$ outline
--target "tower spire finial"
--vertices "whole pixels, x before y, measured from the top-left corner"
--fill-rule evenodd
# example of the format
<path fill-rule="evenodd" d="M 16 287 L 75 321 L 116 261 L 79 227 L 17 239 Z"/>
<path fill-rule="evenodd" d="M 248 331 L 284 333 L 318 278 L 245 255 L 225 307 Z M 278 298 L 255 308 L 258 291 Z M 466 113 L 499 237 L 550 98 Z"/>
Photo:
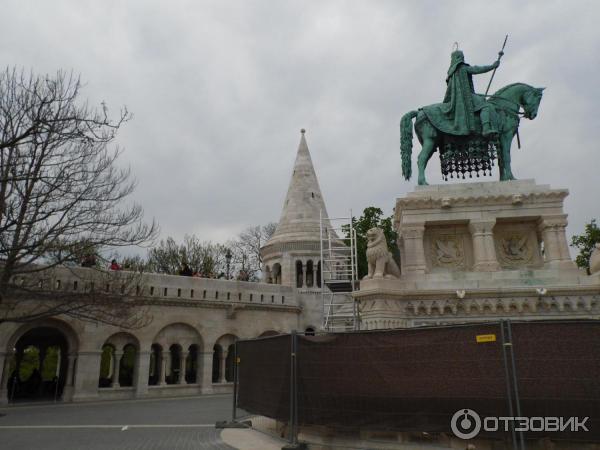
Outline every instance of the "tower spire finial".
<path fill-rule="evenodd" d="M 295 161 L 289 186 L 278 225 L 269 243 L 285 241 L 318 241 L 320 230 L 320 213 L 327 217 L 326 209 L 311 158 L 305 135 L 306 130 L 302 127 Z"/>

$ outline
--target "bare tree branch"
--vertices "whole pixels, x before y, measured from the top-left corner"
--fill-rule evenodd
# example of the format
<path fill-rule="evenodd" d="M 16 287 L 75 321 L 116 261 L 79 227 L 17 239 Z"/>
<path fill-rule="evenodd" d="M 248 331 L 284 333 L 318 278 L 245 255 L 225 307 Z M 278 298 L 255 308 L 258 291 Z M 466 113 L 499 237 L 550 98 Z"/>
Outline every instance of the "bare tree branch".
<path fill-rule="evenodd" d="M 40 76 L 8 68 L 0 76 L 0 320 L 23 321 L 58 312 L 82 318 L 92 317 L 92 313 L 110 319 L 114 305 L 89 292 L 78 300 L 69 295 L 51 301 L 55 291 L 43 293 L 39 288 L 35 290 L 35 297 L 41 299 L 35 307 L 24 300 L 20 294 L 27 293 L 24 286 L 17 286 L 14 280 L 20 276 L 39 272 L 78 261 L 92 248 L 97 250 L 143 244 L 154 238 L 158 225 L 143 223 L 143 209 L 138 204 L 127 204 L 127 199 L 136 187 L 129 168 L 119 168 L 117 161 L 122 151 L 113 144 L 119 128 L 133 117 L 125 108 L 114 121 L 109 117 L 106 104 L 99 110 L 80 100 L 81 80 L 72 73 L 59 72 L 53 76 Z M 29 309 L 16 307 L 25 303 Z"/>
<path fill-rule="evenodd" d="M 238 238 L 228 243 L 228 246 L 232 249 L 234 265 L 241 277 L 245 278 L 249 281 L 258 281 L 259 275 L 263 268 L 260 248 L 265 245 L 274 232 L 276 227 L 276 223 L 269 223 L 265 225 L 250 227 L 239 234 Z"/>

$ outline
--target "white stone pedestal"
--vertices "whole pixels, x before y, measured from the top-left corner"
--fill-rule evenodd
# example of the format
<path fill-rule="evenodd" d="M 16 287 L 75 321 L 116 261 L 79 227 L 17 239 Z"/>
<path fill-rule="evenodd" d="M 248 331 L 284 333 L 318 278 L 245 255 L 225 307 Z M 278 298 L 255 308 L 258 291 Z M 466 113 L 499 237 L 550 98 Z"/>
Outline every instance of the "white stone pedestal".
<path fill-rule="evenodd" d="M 524 318 L 586 318 L 600 314 L 600 284 L 597 277 L 590 277 L 571 260 L 565 232 L 567 217 L 563 210 L 563 201 L 569 191 L 536 184 L 534 180 L 506 181 L 420 186 L 396 202 L 394 226 L 399 236 L 398 243 L 401 256 L 401 278 L 397 280 L 364 280 L 355 296 L 359 307 L 363 329 L 391 328 L 482 320 L 494 320 L 501 317 Z"/>

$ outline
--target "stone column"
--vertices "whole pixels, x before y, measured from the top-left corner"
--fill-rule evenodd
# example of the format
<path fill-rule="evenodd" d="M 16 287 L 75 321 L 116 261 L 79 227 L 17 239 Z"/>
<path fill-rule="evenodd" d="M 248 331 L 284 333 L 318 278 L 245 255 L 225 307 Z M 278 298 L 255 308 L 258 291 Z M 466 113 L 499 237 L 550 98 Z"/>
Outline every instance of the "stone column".
<path fill-rule="evenodd" d="M 197 382 L 201 385 L 201 394 L 209 394 L 213 392 L 212 372 L 213 358 L 213 352 L 198 352 L 198 365 Z"/>
<path fill-rule="evenodd" d="M 11 354 L 2 352 L 0 355 L 0 368 L 2 368 L 2 372 L 0 374 L 0 405 L 4 405 L 8 404 L 8 391 L 7 387 L 9 382 L 10 374 L 10 366 Z"/>
<path fill-rule="evenodd" d="M 68 361 L 67 372 L 66 381 L 66 385 L 71 386 L 72 386 L 74 381 L 73 378 L 75 368 L 76 360 L 76 354 L 72 353 L 67 355 Z"/>
<path fill-rule="evenodd" d="M 186 373 L 187 359 L 189 352 L 181 352 L 180 355 L 180 365 L 179 376 L 177 382 L 177 384 L 186 384 L 185 377 Z"/>
<path fill-rule="evenodd" d="M 73 391 L 73 401 L 79 401 L 96 399 L 98 396 L 98 377 L 100 369 L 101 351 L 82 351 L 77 353 L 76 360 Z"/>
<path fill-rule="evenodd" d="M 543 216 L 538 222 L 538 229 L 541 235 L 544 246 L 544 258 L 546 266 L 566 268 L 576 268 L 575 263 L 571 260 L 570 256 L 568 243 L 566 237 L 567 215 L 554 215 L 552 216 Z"/>
<path fill-rule="evenodd" d="M 296 282 L 297 278 L 296 271 L 295 260 L 288 255 L 284 255 L 281 260 L 281 284 L 287 286 L 296 287 Z"/>
<path fill-rule="evenodd" d="M 121 359 L 123 355 L 123 352 L 119 352 L 115 351 L 114 354 L 114 368 L 111 380 L 111 387 L 116 388 L 120 387 L 119 380 L 119 376 Z"/>
<path fill-rule="evenodd" d="M 170 370 L 170 352 L 168 351 L 164 351 L 164 349 L 161 353 L 161 371 L 159 379 L 159 385 L 165 385 L 166 383 L 166 378 L 169 374 Z"/>
<path fill-rule="evenodd" d="M 496 256 L 494 239 L 492 230 L 495 225 L 495 220 L 483 220 L 481 221 L 470 221 L 469 228 L 472 238 L 473 248 L 474 264 L 473 269 L 476 271 L 495 271 L 500 270 L 500 266 L 497 260 Z"/>
<path fill-rule="evenodd" d="M 303 285 L 302 287 L 306 289 L 308 287 L 307 280 L 307 268 L 308 266 L 306 261 L 303 261 L 302 265 L 303 275 Z"/>
<path fill-rule="evenodd" d="M 150 358 L 151 352 L 147 351 L 143 352 L 139 351 L 136 356 L 136 362 L 134 371 L 134 375 L 135 397 L 142 397 L 146 395 L 148 390 L 148 384 L 150 364 Z"/>
<path fill-rule="evenodd" d="M 47 352 L 47 347 L 45 346 L 41 346 L 43 347 L 39 347 L 39 352 L 38 356 L 39 364 L 39 371 L 41 375 L 43 372 L 44 365 L 45 359 Z"/>
<path fill-rule="evenodd" d="M 77 359 L 77 355 L 75 353 L 71 353 L 66 356 L 67 358 L 67 372 L 65 380 L 65 384 L 63 388 L 63 400 L 70 401 L 73 395 L 75 367 Z M 59 363 L 61 365 L 62 351 L 59 358 Z"/>
<path fill-rule="evenodd" d="M 423 239 L 426 225 L 422 224 L 401 225 L 401 235 L 403 240 L 405 255 L 405 268 L 407 273 L 416 273 L 421 274 L 426 272 L 426 264 Z"/>
<path fill-rule="evenodd" d="M 219 379 L 219 383 L 225 383 L 226 381 L 225 375 L 226 367 L 226 362 L 228 354 L 227 350 L 223 349 L 222 353 L 221 351 L 220 368 Z"/>

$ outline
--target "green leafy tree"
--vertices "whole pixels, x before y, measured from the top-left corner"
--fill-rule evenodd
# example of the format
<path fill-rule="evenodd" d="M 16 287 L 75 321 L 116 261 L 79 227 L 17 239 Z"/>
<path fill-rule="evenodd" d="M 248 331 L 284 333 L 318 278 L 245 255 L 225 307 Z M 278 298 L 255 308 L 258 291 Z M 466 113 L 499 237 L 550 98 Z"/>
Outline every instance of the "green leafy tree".
<path fill-rule="evenodd" d="M 357 219 L 353 217 L 353 221 L 357 236 L 357 247 L 358 273 L 360 278 L 364 277 L 368 272 L 368 264 L 366 255 L 367 243 L 367 231 L 375 226 L 381 228 L 384 232 L 389 249 L 398 263 L 399 261 L 399 253 L 397 245 L 397 234 L 393 229 L 393 216 L 384 217 L 383 211 L 379 208 L 370 206 L 364 209 L 363 214 Z"/>
<path fill-rule="evenodd" d="M 579 249 L 579 254 L 576 258 L 575 261 L 578 267 L 584 268 L 589 272 L 589 262 L 591 254 L 593 251 L 596 243 L 600 242 L 600 229 L 596 223 L 596 219 L 592 219 L 590 223 L 586 224 L 584 233 L 580 235 L 573 235 L 570 245 Z"/>

